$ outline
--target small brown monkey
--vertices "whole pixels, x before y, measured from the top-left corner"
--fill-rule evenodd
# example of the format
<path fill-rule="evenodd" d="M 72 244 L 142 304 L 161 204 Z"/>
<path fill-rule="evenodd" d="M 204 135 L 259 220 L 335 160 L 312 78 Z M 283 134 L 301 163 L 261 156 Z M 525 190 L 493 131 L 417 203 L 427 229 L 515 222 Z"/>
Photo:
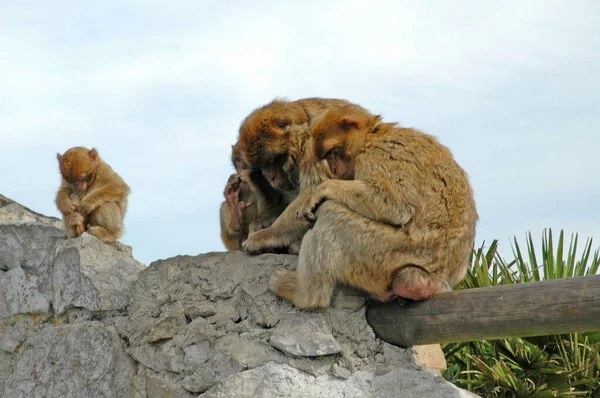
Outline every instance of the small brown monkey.
<path fill-rule="evenodd" d="M 232 163 L 237 173 L 230 176 L 224 191 L 225 201 L 221 204 L 220 211 L 221 239 L 228 250 L 241 250 L 243 241 L 247 238 L 248 234 L 267 227 L 281 214 L 289 202 L 282 191 L 271 186 L 259 170 L 251 170 L 241 156 L 239 142 L 232 146 Z"/>
<path fill-rule="evenodd" d="M 129 187 L 123 180 L 108 164 L 101 160 L 96 150 L 82 147 L 74 147 L 66 151 L 63 155 L 57 154 L 62 181 L 55 200 L 57 207 L 62 214 L 66 230 L 69 238 L 74 238 L 86 232 L 106 242 L 113 242 L 122 236 L 123 230 L 123 220 L 127 207 L 127 197 L 130 191 Z"/>
<path fill-rule="evenodd" d="M 295 198 L 270 227 L 250 234 L 248 238 L 243 244 L 244 250 L 251 253 L 260 253 L 277 248 L 288 247 L 291 253 L 298 253 L 302 238 L 308 230 L 306 224 L 296 219 L 297 210 L 306 196 L 317 186 L 328 178 L 329 174 L 326 162 L 319 160 L 312 156 L 312 148 L 310 132 L 310 124 L 313 118 L 332 108 L 347 106 L 350 102 L 339 99 L 308 98 L 290 102 L 282 99 L 277 99 L 253 111 L 240 125 L 239 140 L 243 157 L 252 168 L 262 169 L 263 174 L 272 185 L 285 191 Z"/>
<path fill-rule="evenodd" d="M 324 182 L 305 199 L 297 214 L 298 218 L 314 225 L 303 239 L 296 271 L 280 271 L 273 276 L 272 289 L 277 295 L 290 301 L 300 308 L 328 307 L 337 281 L 364 289 L 384 301 L 400 296 L 418 300 L 424 299 L 436 293 L 449 290 L 464 277 L 478 219 L 472 191 L 466 173 L 454 160 L 450 151 L 433 137 L 411 128 L 400 128 L 354 105 L 329 111 L 312 125 L 313 148 L 316 159 L 326 159 L 334 179 Z"/>

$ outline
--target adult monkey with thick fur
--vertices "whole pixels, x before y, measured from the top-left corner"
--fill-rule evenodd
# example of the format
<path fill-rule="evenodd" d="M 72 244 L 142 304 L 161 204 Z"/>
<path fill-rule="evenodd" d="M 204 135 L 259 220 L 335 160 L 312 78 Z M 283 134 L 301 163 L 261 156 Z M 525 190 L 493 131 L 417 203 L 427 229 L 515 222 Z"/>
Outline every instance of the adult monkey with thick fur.
<path fill-rule="evenodd" d="M 74 147 L 66 151 L 63 155 L 57 154 L 62 180 L 55 201 L 58 209 L 62 214 L 68 237 L 73 238 L 86 232 L 106 242 L 113 242 L 123 235 L 123 220 L 127 207 L 127 197 L 130 191 L 129 187 L 124 181 L 108 164 L 101 160 L 96 149 L 89 149 L 82 147 Z"/>
<path fill-rule="evenodd" d="M 250 113 L 241 124 L 239 138 L 242 154 L 247 163 L 254 169 L 261 169 L 266 178 L 274 186 L 285 191 L 295 198 L 285 210 L 270 227 L 250 234 L 248 238 L 243 244 L 244 251 L 256 253 L 286 248 L 292 253 L 298 253 L 302 239 L 308 228 L 306 224 L 296 219 L 296 213 L 304 198 L 315 188 L 330 176 L 326 162 L 313 158 L 310 131 L 310 123 L 317 116 L 330 109 L 350 105 L 348 101 L 339 99 L 307 98 L 294 101 L 276 99 Z"/>
<path fill-rule="evenodd" d="M 385 302 L 399 296 L 420 300 L 439 292 L 450 290 L 464 277 L 474 239 L 477 214 L 472 190 L 465 172 L 454 160 L 450 151 L 433 137 L 411 128 L 402 128 L 390 123 L 383 123 L 379 116 L 372 115 L 361 108 L 349 106 L 329 111 L 312 125 L 314 153 L 317 159 L 326 159 L 334 179 L 324 182 L 306 198 L 297 213 L 298 218 L 314 225 L 302 241 L 297 269 L 293 271 L 279 271 L 272 278 L 272 291 L 301 308 L 327 307 L 338 282 L 361 288 Z"/>
<path fill-rule="evenodd" d="M 241 155 L 239 143 L 232 146 L 232 154 L 231 161 L 237 173 L 230 176 L 224 191 L 225 200 L 220 207 L 220 216 L 221 238 L 227 250 L 242 250 L 242 242 L 247 238 L 248 234 L 267 227 L 281 214 L 289 202 L 284 192 L 272 186 L 265 178 L 259 170 L 251 170 Z"/>

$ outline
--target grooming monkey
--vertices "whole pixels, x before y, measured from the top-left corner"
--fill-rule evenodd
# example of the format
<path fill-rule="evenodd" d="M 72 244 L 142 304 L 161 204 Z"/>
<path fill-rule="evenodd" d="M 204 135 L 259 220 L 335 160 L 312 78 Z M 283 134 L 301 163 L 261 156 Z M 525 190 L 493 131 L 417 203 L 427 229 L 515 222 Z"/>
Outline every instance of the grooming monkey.
<path fill-rule="evenodd" d="M 62 214 L 65 227 L 69 238 L 74 238 L 86 232 L 106 242 L 113 242 L 122 236 L 123 230 L 123 220 L 127 206 L 127 197 L 130 191 L 129 187 L 117 173 L 106 163 L 100 159 L 96 149 L 89 149 L 82 147 L 74 147 L 66 151 L 63 155 L 57 154 L 62 181 L 55 200 L 57 207 Z"/>
<path fill-rule="evenodd" d="M 314 225 L 303 239 L 296 271 L 279 271 L 272 277 L 272 289 L 277 295 L 290 301 L 300 308 L 328 307 L 337 281 L 361 288 L 385 302 L 399 296 L 417 300 L 425 299 L 438 292 L 448 291 L 464 277 L 478 219 L 472 191 L 466 173 L 454 160 L 450 151 L 433 137 L 411 128 L 401 128 L 392 123 L 382 123 L 381 118 L 355 106 L 330 110 L 312 124 L 313 151 L 316 158 L 326 160 L 333 179 L 324 182 L 306 198 L 297 213 L 298 218 Z"/>
<path fill-rule="evenodd" d="M 259 170 L 251 170 L 241 155 L 239 143 L 232 146 L 232 163 L 237 173 L 230 176 L 224 191 L 225 201 L 221 204 L 220 213 L 221 239 L 228 250 L 242 250 L 242 242 L 247 238 L 248 234 L 267 227 L 281 214 L 289 202 L 282 191 L 272 186 L 265 178 Z"/>
<path fill-rule="evenodd" d="M 277 99 L 255 110 L 247 116 L 240 126 L 239 141 L 242 155 L 252 169 L 261 169 L 264 175 L 272 185 L 288 193 L 295 198 L 270 227 L 250 234 L 243 244 L 243 249 L 248 252 L 258 253 L 288 246 L 290 253 L 298 253 L 301 241 L 308 228 L 306 224 L 296 219 L 297 210 L 306 196 L 322 182 L 328 178 L 328 170 L 326 162 L 313 158 L 310 131 L 310 122 L 317 116 L 330 109 L 350 105 L 348 101 L 337 99 L 308 98 L 290 102 L 282 99 Z"/>

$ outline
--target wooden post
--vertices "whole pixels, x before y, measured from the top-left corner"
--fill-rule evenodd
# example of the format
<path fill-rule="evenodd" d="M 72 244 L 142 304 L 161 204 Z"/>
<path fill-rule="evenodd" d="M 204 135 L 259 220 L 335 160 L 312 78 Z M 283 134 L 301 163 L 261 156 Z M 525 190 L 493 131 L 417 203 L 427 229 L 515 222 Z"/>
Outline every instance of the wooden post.
<path fill-rule="evenodd" d="M 404 347 L 425 344 L 496 339 L 510 337 L 522 337 L 548 335 L 573 332 L 600 331 L 600 275 L 589 276 L 464 290 L 443 293 L 421 302 L 401 300 L 391 303 L 370 303 L 366 312 L 367 320 L 378 337 L 389 343 Z"/>

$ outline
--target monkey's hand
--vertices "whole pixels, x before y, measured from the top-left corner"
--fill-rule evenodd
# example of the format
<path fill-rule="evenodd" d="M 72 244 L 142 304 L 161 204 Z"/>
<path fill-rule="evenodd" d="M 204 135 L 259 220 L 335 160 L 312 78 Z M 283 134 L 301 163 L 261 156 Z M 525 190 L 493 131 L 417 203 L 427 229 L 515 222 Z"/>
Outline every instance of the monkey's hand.
<path fill-rule="evenodd" d="M 60 203 L 59 210 L 64 214 L 69 214 L 69 213 L 77 211 L 78 207 L 79 206 L 68 198 L 64 198 Z"/>
<path fill-rule="evenodd" d="M 237 174 L 232 174 L 228 179 L 227 184 L 225 188 L 224 193 L 225 198 L 229 198 L 228 197 L 233 195 L 237 190 L 238 192 L 240 188 L 240 184 L 241 180 Z"/>
<path fill-rule="evenodd" d="M 100 203 L 96 203 L 85 199 L 85 198 L 81 200 L 81 201 L 77 207 L 77 212 L 82 214 L 83 215 L 87 215 L 89 214 L 100 205 Z"/>
<path fill-rule="evenodd" d="M 268 235 L 264 234 L 264 230 L 261 230 L 254 233 L 250 234 L 246 240 L 242 244 L 243 251 L 253 254 L 258 254 L 265 251 L 267 247 L 265 244 L 265 239 Z"/>
<path fill-rule="evenodd" d="M 252 171 L 248 169 L 246 169 L 239 172 L 238 175 L 239 180 L 247 183 L 249 186 L 252 192 L 256 192 L 256 188 L 254 183 L 251 178 L 251 175 Z"/>
<path fill-rule="evenodd" d="M 306 198 L 299 209 L 297 213 L 296 218 L 313 225 L 316 220 L 316 212 L 318 208 L 327 198 L 327 197 L 323 195 L 322 190 L 317 189 Z"/>

